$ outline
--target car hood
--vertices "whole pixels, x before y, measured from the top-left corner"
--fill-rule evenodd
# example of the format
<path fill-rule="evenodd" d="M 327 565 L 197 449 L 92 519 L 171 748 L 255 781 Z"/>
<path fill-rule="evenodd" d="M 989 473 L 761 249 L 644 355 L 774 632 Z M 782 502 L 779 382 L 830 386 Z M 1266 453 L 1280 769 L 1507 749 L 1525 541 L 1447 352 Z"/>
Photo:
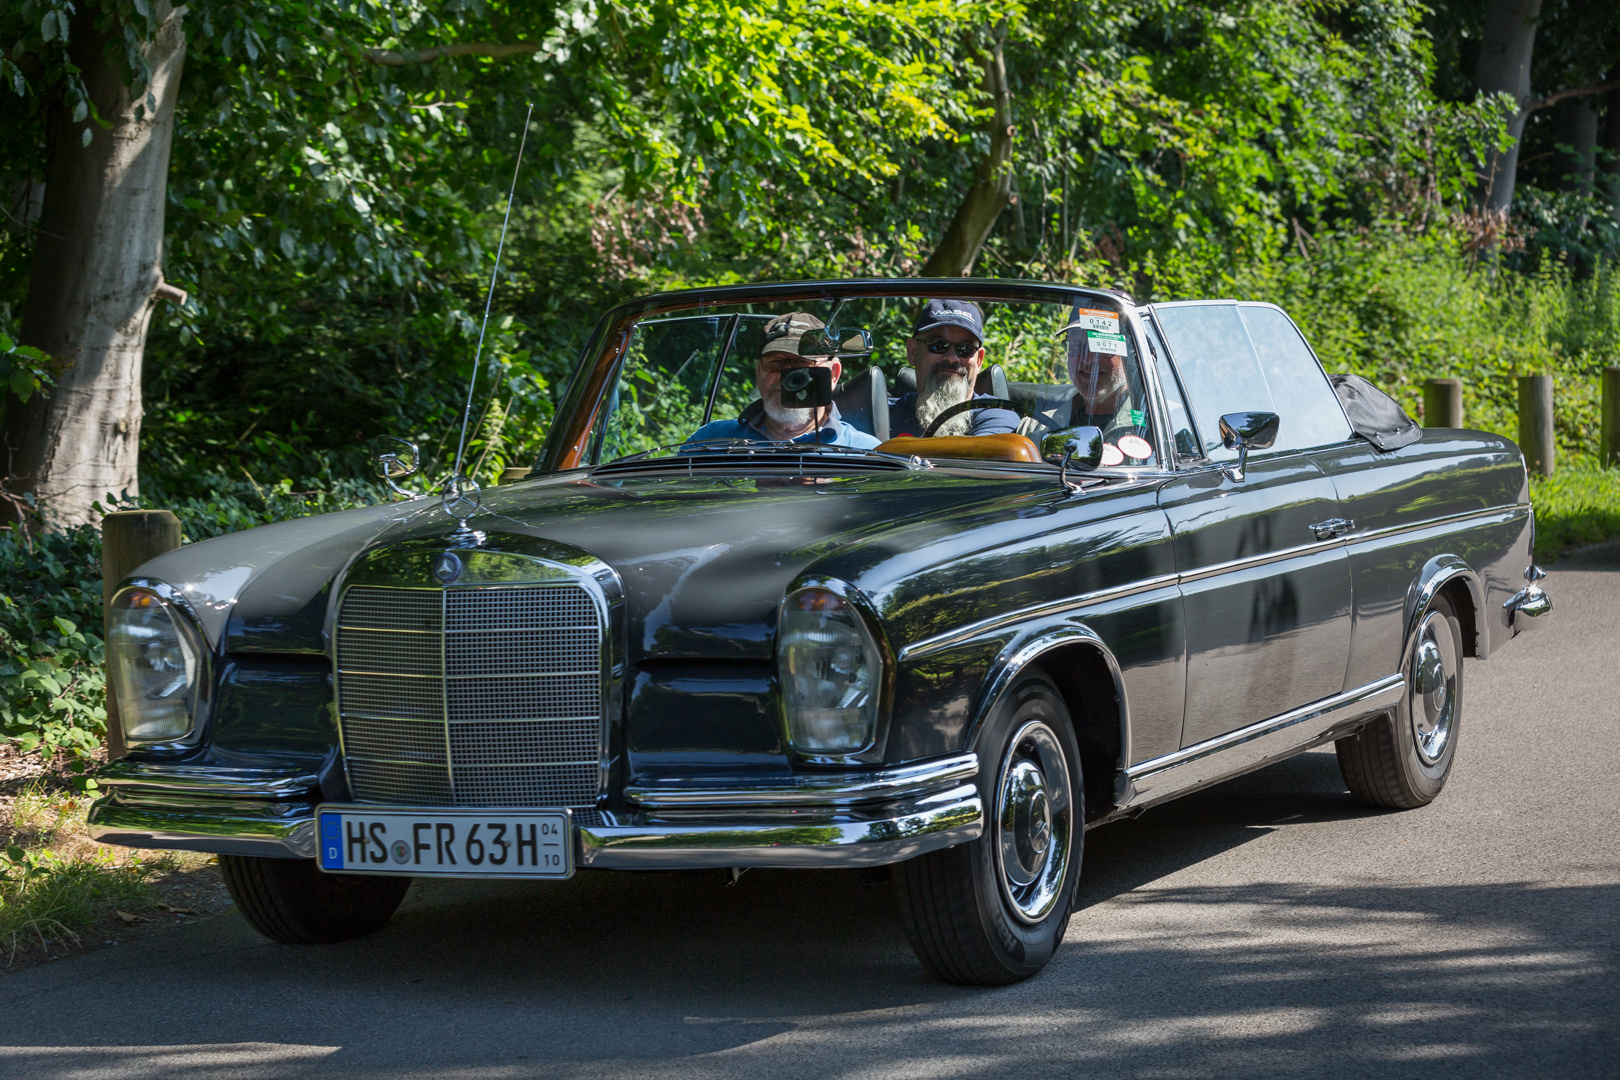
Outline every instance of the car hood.
<path fill-rule="evenodd" d="M 490 491 L 472 525 L 486 534 L 484 548 L 520 550 L 525 536 L 570 545 L 608 563 L 623 581 L 630 662 L 661 658 L 768 659 L 778 603 L 789 583 L 816 563 L 858 540 L 868 549 L 892 535 L 896 550 L 904 549 L 907 526 L 926 516 L 933 530 L 957 514 L 981 513 L 988 503 L 1046 497 L 1055 487 L 1048 478 L 965 476 L 940 469 L 818 478 L 658 475 L 592 480 L 580 474 L 568 474 Z M 359 510 L 267 526 L 196 544 L 151 561 L 137 573 L 166 581 L 186 594 L 213 643 L 225 651 L 323 652 L 325 617 L 333 583 L 358 554 L 395 543 L 446 536 L 456 527 L 432 499 Z"/>

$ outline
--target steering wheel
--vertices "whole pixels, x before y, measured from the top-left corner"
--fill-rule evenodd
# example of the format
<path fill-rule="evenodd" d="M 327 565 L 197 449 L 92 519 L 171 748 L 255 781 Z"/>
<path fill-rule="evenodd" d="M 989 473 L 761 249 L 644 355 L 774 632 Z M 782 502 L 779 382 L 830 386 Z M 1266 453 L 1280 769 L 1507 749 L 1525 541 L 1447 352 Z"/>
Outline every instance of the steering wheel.
<path fill-rule="evenodd" d="M 1009 398 L 993 397 L 974 397 L 950 406 L 936 417 L 923 434 L 923 438 L 933 437 L 936 430 L 946 421 L 965 412 L 986 408 L 997 407 L 1006 408 L 1016 412 L 1021 417 L 1027 418 L 1032 414 L 1025 406 Z"/>

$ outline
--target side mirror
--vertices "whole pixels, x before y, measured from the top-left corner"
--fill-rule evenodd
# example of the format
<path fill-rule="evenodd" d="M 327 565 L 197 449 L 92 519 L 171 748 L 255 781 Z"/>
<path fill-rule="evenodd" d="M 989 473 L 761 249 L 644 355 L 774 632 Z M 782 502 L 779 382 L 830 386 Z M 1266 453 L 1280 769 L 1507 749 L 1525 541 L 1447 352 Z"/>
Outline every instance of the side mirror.
<path fill-rule="evenodd" d="M 1228 477 L 1235 482 L 1240 482 L 1244 479 L 1247 454 L 1252 449 L 1268 449 L 1274 444 L 1280 424 L 1280 417 L 1275 412 L 1241 412 L 1222 415 L 1219 419 L 1219 427 L 1224 447 L 1238 450 L 1239 458 L 1235 467 L 1228 467 L 1223 470 Z"/>
<path fill-rule="evenodd" d="M 1042 439 L 1041 448 L 1042 457 L 1049 462 L 1058 464 L 1060 469 L 1060 480 L 1069 490 L 1078 490 L 1078 485 L 1067 480 L 1067 470 L 1072 465 L 1094 470 L 1099 466 L 1103 455 L 1103 431 L 1096 426 L 1078 426 L 1051 432 Z"/>
<path fill-rule="evenodd" d="M 409 498 L 416 497 L 414 493 L 400 487 L 395 481 L 415 473 L 420 465 L 420 453 L 417 445 L 407 440 L 391 436 L 380 436 L 373 444 L 376 458 L 378 474 L 391 491 L 398 495 Z"/>
<path fill-rule="evenodd" d="M 865 356 L 872 352 L 872 339 L 868 329 L 856 327 L 833 328 L 809 330 L 801 336 L 798 351 L 799 355 L 813 357 L 836 357 Z"/>

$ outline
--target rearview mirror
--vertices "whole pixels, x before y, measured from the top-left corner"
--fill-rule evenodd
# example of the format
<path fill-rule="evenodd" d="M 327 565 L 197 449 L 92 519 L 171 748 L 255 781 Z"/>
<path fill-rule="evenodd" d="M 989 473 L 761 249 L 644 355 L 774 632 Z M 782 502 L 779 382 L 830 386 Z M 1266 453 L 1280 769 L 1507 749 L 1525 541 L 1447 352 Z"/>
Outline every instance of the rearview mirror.
<path fill-rule="evenodd" d="M 870 332 L 863 327 L 833 328 L 807 330 L 800 338 L 798 353 L 802 356 L 826 357 L 865 356 L 873 350 Z"/>
<path fill-rule="evenodd" d="M 1042 457 L 1050 463 L 1058 464 L 1060 469 L 1060 481 L 1071 490 L 1078 490 L 1078 484 L 1069 483 L 1066 470 L 1071 466 L 1079 466 L 1089 470 L 1095 470 L 1101 462 L 1103 454 L 1103 431 L 1096 426 L 1077 426 L 1051 432 L 1042 439 L 1041 448 Z"/>
<path fill-rule="evenodd" d="M 1250 449 L 1268 449 L 1274 444 L 1280 425 L 1280 417 L 1274 412 L 1255 411 L 1224 414 L 1218 419 L 1223 445 L 1228 449 L 1237 449 L 1239 456 L 1236 466 L 1223 469 L 1224 473 L 1236 483 L 1244 479 L 1247 455 Z"/>

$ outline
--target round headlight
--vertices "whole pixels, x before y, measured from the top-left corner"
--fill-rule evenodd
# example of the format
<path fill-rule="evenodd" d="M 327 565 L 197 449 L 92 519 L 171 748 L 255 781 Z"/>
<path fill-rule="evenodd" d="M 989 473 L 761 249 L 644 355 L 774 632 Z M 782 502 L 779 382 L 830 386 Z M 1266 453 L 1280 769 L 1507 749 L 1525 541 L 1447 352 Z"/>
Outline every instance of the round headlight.
<path fill-rule="evenodd" d="M 869 747 L 875 740 L 883 673 L 881 649 L 862 617 L 847 600 L 828 590 L 808 587 L 789 596 L 782 610 L 777 659 L 789 741 L 798 752 L 814 754 L 852 754 Z"/>
<path fill-rule="evenodd" d="M 127 743 L 169 742 L 183 738 L 193 729 L 203 688 L 207 652 L 201 636 L 182 612 L 149 589 L 135 587 L 120 591 L 109 606 L 106 654 L 109 680 Z"/>

